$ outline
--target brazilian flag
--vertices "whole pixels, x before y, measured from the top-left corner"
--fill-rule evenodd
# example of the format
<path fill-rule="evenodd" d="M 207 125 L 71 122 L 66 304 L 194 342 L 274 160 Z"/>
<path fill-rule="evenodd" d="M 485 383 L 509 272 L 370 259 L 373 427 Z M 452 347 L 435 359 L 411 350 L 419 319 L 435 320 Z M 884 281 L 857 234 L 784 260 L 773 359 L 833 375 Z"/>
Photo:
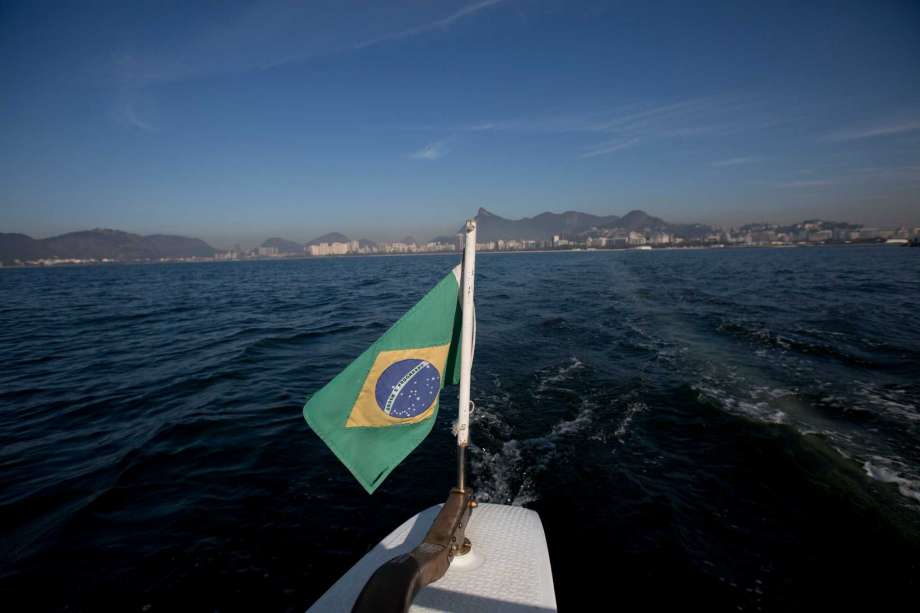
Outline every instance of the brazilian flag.
<path fill-rule="evenodd" d="M 446 383 L 458 384 L 460 376 L 460 343 L 462 322 L 460 296 L 460 266 L 445 277 L 368 349 L 324 387 L 307 399 L 303 413 L 308 424 L 346 466 L 369 493 L 373 493 L 394 468 L 429 434 L 435 422 L 440 391 Z"/>

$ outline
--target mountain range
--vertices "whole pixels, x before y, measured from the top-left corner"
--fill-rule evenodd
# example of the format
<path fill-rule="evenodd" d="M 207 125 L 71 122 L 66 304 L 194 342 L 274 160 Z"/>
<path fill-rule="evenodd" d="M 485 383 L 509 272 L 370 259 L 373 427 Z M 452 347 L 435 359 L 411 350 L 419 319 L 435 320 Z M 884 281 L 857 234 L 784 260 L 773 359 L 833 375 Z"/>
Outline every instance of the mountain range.
<path fill-rule="evenodd" d="M 533 217 L 514 220 L 501 217 L 481 207 L 475 218 L 477 222 L 477 240 L 481 242 L 500 240 L 530 240 L 545 241 L 550 240 L 556 235 L 572 238 L 599 230 L 620 230 L 629 231 L 648 230 L 674 233 L 686 238 L 696 238 L 712 231 L 711 227 L 701 224 L 672 224 L 639 210 L 633 210 L 621 217 L 616 215 L 601 216 L 574 211 L 559 213 L 545 212 Z"/>
<path fill-rule="evenodd" d="M 0 262 L 7 263 L 48 258 L 75 259 L 150 260 L 194 257 L 210 257 L 217 253 L 215 249 L 200 239 L 161 234 L 144 236 L 111 229 L 96 229 L 69 233 L 44 239 L 35 239 L 23 234 L 0 233 Z"/>
<path fill-rule="evenodd" d="M 70 233 L 45 239 L 34 239 L 23 234 L 0 234 L 0 262 L 8 263 L 46 258 L 76 259 L 153 260 L 164 258 L 211 257 L 218 251 L 200 239 L 166 235 L 152 235 L 146 236 L 108 229 L 97 229 Z M 509 220 L 480 207 L 477 213 L 478 241 L 485 242 L 500 240 L 526 240 L 549 241 L 555 235 L 570 238 L 619 230 L 628 231 L 644 230 L 669 232 L 688 239 L 704 236 L 712 231 L 712 227 L 702 224 L 672 224 L 637 209 L 622 216 L 612 215 L 601 216 L 575 211 L 559 213 L 545 212 L 535 216 Z M 276 247 L 281 254 L 299 254 L 304 252 L 306 246 L 322 243 L 349 242 L 349 238 L 342 233 L 334 232 L 316 238 L 304 244 L 279 237 L 272 237 L 262 243 L 262 247 Z M 453 243 L 457 237 L 437 236 L 431 242 Z M 375 246 L 374 242 L 367 239 L 359 239 L 361 247 Z M 406 236 L 401 243 L 417 243 L 413 237 Z"/>
<path fill-rule="evenodd" d="M 499 216 L 483 208 L 479 208 L 476 217 L 478 232 L 477 238 L 481 242 L 500 240 L 526 240 L 549 241 L 556 235 L 572 238 L 600 230 L 624 230 L 629 231 L 646 230 L 671 232 L 687 238 L 703 236 L 712 231 L 711 227 L 701 224 L 672 224 L 639 210 L 634 210 L 621 217 L 616 215 L 601 216 L 575 211 L 559 213 L 545 212 L 533 217 L 514 220 Z M 276 237 L 268 239 L 262 243 L 262 247 L 276 247 L 280 253 L 302 253 L 304 244 Z M 333 232 L 311 240 L 306 245 L 315 245 L 320 243 L 347 242 L 351 240 L 344 234 Z M 454 244 L 457 236 L 441 235 L 433 238 L 426 242 Z M 398 241 L 405 244 L 420 244 L 413 236 L 407 236 Z M 367 239 L 359 239 L 360 247 L 374 246 L 374 242 Z"/>

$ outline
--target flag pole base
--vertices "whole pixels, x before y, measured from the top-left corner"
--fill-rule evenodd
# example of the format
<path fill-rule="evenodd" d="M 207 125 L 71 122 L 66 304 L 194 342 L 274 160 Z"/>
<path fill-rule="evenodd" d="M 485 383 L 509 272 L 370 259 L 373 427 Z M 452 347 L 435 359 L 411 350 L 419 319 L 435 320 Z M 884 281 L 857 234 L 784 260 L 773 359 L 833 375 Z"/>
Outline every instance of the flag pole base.
<path fill-rule="evenodd" d="M 378 568 L 365 585 L 353 606 L 352 613 L 403 613 L 408 610 L 415 596 L 421 588 L 440 579 L 447 571 L 455 557 L 470 553 L 471 543 L 465 536 L 471 511 L 477 504 L 472 500 L 472 491 L 454 488 L 432 524 L 422 543 L 409 553 L 394 557 Z"/>

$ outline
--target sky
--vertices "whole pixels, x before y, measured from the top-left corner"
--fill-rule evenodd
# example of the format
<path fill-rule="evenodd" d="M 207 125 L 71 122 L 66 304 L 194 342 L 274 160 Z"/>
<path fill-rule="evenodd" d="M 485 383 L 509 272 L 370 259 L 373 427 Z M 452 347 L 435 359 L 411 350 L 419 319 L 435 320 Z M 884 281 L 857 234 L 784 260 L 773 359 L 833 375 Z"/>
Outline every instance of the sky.
<path fill-rule="evenodd" d="M 333 230 L 378 240 L 452 233 L 481 206 L 510 219 L 566 209 L 620 215 L 637 208 L 671 221 L 730 225 L 756 221 L 791 222 L 814 217 L 885 226 L 920 223 L 920 4 L 913 2 L 579 2 L 571 0 L 347 1 L 82 2 L 0 0 L 0 232 L 20 232 L 39 237 L 95 227 L 202 237 L 216 246 L 255 244 L 272 235 L 302 241 Z"/>

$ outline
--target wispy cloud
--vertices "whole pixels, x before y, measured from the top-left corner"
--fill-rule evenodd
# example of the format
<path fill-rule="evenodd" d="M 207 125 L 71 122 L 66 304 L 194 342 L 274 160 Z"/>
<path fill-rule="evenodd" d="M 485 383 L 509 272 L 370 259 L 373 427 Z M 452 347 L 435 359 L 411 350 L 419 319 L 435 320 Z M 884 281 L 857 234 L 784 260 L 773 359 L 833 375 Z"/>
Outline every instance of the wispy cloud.
<path fill-rule="evenodd" d="M 128 125 L 143 131 L 152 132 L 157 129 L 150 123 L 140 118 L 135 109 L 131 104 L 128 104 L 116 110 L 116 112 L 121 120 Z"/>
<path fill-rule="evenodd" d="M 130 128 L 147 132 L 156 132 L 157 128 L 148 117 L 151 106 L 150 97 L 141 92 L 136 91 L 131 88 L 123 88 L 117 97 L 112 109 L 112 113 L 115 121 Z M 141 112 L 142 107 L 146 112 Z"/>
<path fill-rule="evenodd" d="M 601 144 L 591 150 L 580 155 L 581 158 L 590 158 L 613 153 L 627 149 L 639 143 L 639 138 L 633 138 L 625 141 L 613 141 Z"/>
<path fill-rule="evenodd" d="M 795 181 L 782 182 L 774 184 L 774 187 L 782 189 L 802 189 L 822 187 L 833 185 L 835 182 L 828 180 L 799 180 Z"/>
<path fill-rule="evenodd" d="M 364 41 L 354 46 L 355 49 L 361 49 L 389 41 L 407 38 L 440 29 L 447 29 L 458 21 L 506 1 L 507 0 L 487 0 L 467 5 L 443 18 L 418 26 L 399 31 L 384 34 Z"/>
<path fill-rule="evenodd" d="M 888 182 L 907 182 L 911 183 L 920 181 L 920 165 L 899 165 L 901 166 L 877 167 L 866 167 L 856 168 L 851 171 L 851 175 L 861 180 L 876 180 Z"/>
<path fill-rule="evenodd" d="M 623 150 L 640 142 L 668 141 L 736 134 L 767 128 L 777 123 L 762 113 L 763 100 L 758 97 L 743 97 L 727 95 L 695 98 L 648 105 L 625 105 L 601 111 L 506 119 L 489 119 L 454 128 L 462 131 L 482 133 L 582 134 L 603 140 L 578 157 L 587 158 Z M 756 158 L 738 158 L 734 164 L 753 162 Z"/>
<path fill-rule="evenodd" d="M 902 134 L 911 132 L 920 131 L 920 119 L 905 119 L 907 120 L 896 121 L 846 129 L 835 132 L 826 135 L 822 140 L 833 142 L 840 142 L 872 138 Z"/>
<path fill-rule="evenodd" d="M 202 25 L 176 30 L 183 34 L 165 44 L 158 43 L 131 48 L 113 49 L 103 72 L 118 85 L 113 114 L 116 121 L 130 127 L 148 131 L 156 129 L 143 116 L 130 98 L 150 96 L 150 92 L 165 84 L 219 76 L 259 71 L 331 55 L 358 52 L 369 47 L 422 35 L 429 32 L 448 30 L 461 22 L 509 0 L 484 0 L 446 7 L 439 3 L 421 5 L 410 11 L 390 3 L 334 3 L 327 8 L 289 0 L 260 0 L 239 9 L 223 4 Z"/>
<path fill-rule="evenodd" d="M 713 99 L 690 99 L 672 103 L 651 106 L 643 105 L 626 105 L 604 111 L 585 113 L 575 113 L 500 120 L 490 120 L 464 126 L 460 129 L 476 132 L 520 132 L 573 133 L 577 132 L 610 134 L 647 135 L 649 131 L 683 128 L 692 123 L 693 115 L 702 111 L 712 105 Z"/>
<path fill-rule="evenodd" d="M 449 151 L 447 140 L 432 142 L 419 150 L 408 155 L 410 159 L 425 160 L 431 161 L 439 159 L 445 156 Z"/>
<path fill-rule="evenodd" d="M 328 10 L 305 3 L 282 0 L 263 0 L 248 5 L 242 10 L 224 7 L 201 27 L 189 29 L 187 35 L 166 45 L 159 45 L 129 52 L 124 49 L 113 54 L 114 61 L 111 67 L 120 81 L 139 87 L 214 76 L 258 71 L 329 55 L 357 51 L 387 42 L 405 39 L 439 30 L 448 30 L 459 22 L 509 0 L 483 0 L 462 5 L 445 16 L 442 4 L 432 4 L 410 11 L 390 3 L 334 3 Z"/>
<path fill-rule="evenodd" d="M 728 167 L 749 164 L 759 161 L 759 158 L 753 157 L 736 157 L 727 159 L 715 161 L 711 163 L 711 166 L 719 168 L 722 167 Z"/>
<path fill-rule="evenodd" d="M 766 184 L 778 189 L 802 190 L 826 188 L 831 186 L 848 187 L 862 187 L 870 184 L 875 185 L 885 185 L 889 187 L 910 186 L 920 182 L 920 165 L 895 165 L 891 166 L 858 167 L 839 170 L 831 176 L 825 175 L 825 178 L 795 180 L 767 183 Z M 814 174 L 810 171 L 800 171 L 806 174 Z"/>

